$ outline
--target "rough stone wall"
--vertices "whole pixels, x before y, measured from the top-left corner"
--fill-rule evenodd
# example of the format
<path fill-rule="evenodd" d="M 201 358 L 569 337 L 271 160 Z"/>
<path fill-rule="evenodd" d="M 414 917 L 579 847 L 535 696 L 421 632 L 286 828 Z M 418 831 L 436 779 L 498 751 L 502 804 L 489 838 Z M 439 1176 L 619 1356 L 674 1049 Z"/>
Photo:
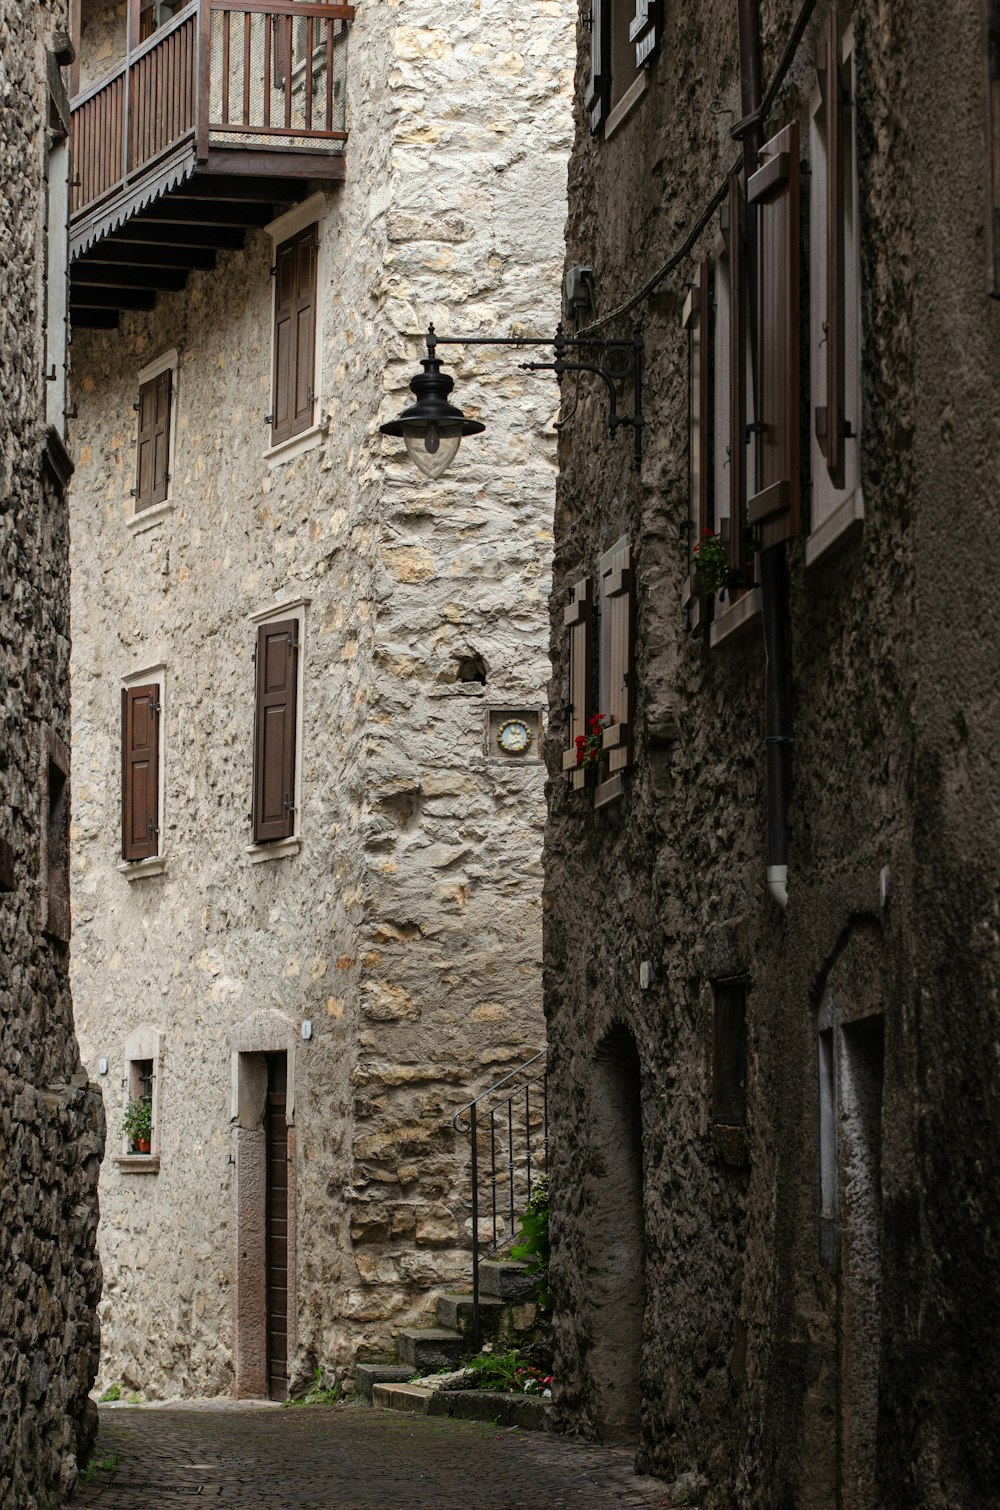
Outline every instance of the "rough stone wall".
<path fill-rule="evenodd" d="M 42 482 L 43 414 L 41 329 L 38 296 L 44 203 L 45 49 L 65 20 L 62 6 L 7 7 L 0 23 L 0 145 L 2 298 L 0 302 L 0 388 L 3 422 L 0 444 L 0 840 L 11 871 L 0 885 L 0 1504 L 6 1507 L 57 1507 L 75 1482 L 77 1453 L 86 1451 L 93 1433 L 87 1395 L 96 1370 L 95 1321 L 101 1280 L 96 1254 L 97 1177 L 103 1139 L 102 1100 L 89 1086 L 74 1038 L 66 946 L 42 934 L 43 800 L 41 770 L 47 729 L 69 741 L 69 593 L 66 501 Z"/>
<path fill-rule="evenodd" d="M 350 40 L 348 182 L 332 196 L 322 230 L 323 402 L 331 427 L 319 447 L 272 470 L 264 460 L 270 387 L 271 241 L 261 234 L 115 333 L 79 332 L 74 344 L 79 465 L 73 488 L 77 801 L 74 861 L 79 1029 L 88 1065 L 109 1058 L 109 1119 L 120 1116 L 123 1040 L 143 1022 L 162 1030 L 160 1173 L 143 1179 L 104 1162 L 102 1248 L 107 1278 L 101 1374 L 162 1396 L 232 1389 L 230 1045 L 242 1022 L 264 1008 L 314 1022 L 314 1037 L 295 1054 L 299 1381 L 319 1365 L 349 1379 L 354 1356 L 390 1352 L 396 1327 L 428 1311 L 436 1287 L 468 1278 L 464 1146 L 450 1129 L 451 1111 L 541 1046 L 540 859 L 544 768 L 494 763 L 484 740 L 486 708 L 541 706 L 548 672 L 545 619 L 555 467 L 552 391 L 508 360 L 467 361 L 458 402 L 489 413 L 490 429 L 442 484 L 421 484 L 376 427 L 401 408 L 426 324 L 500 334 L 557 320 L 571 99 L 569 4 L 483 5 L 459 21 L 439 2 L 411 0 L 400 7 L 360 6 Z M 247 863 L 253 673 L 251 615 L 280 590 L 312 599 L 306 613 L 301 854 L 258 866 Z M 165 661 L 164 874 L 130 884 L 118 871 L 120 679 Z M 179 351 L 173 509 L 154 529 L 130 533 L 136 372 L 170 347 Z M 483 658 L 487 684 L 459 681 L 461 659 Z"/>
<path fill-rule="evenodd" d="M 837 1483 L 838 1288 L 819 1259 L 817 1014 L 829 990 L 851 1015 L 884 1014 L 885 1058 L 881 1132 L 881 1281 L 876 1483 L 845 1503 L 900 1507 L 990 1503 L 996 1479 L 996 1359 L 980 1340 L 997 1332 L 997 1151 L 986 1109 L 997 1098 L 996 803 L 992 769 L 998 729 L 990 626 L 996 611 L 996 540 L 988 525 L 1000 454 L 996 414 L 1000 305 L 985 295 L 985 59 L 981 14 L 859 1 L 851 6 L 857 50 L 863 281 L 864 527 L 840 552 L 806 568 L 803 539 L 789 548 L 793 771 L 788 913 L 765 892 L 764 654 L 760 627 L 714 648 L 687 632 L 681 590 L 688 568 L 678 529 L 687 514 L 687 354 L 680 313 L 695 261 L 683 264 L 641 308 L 646 342 L 647 449 L 641 479 L 629 473 L 627 447 L 606 440 L 601 395 L 583 397 L 561 444 L 554 570 L 551 707 L 565 703 L 564 588 L 625 532 L 635 543 L 638 591 L 637 758 L 623 801 L 600 813 L 564 787 L 555 728 L 550 745 L 551 804 L 546 843 L 546 1008 L 549 1020 L 557 1414 L 563 1427 L 592 1432 L 594 1321 L 586 1285 L 589 1225 L 583 1194 L 603 1170 L 602 1127 L 591 1118 L 595 1049 L 617 1021 L 635 1035 L 642 1072 L 646 1293 L 640 1460 L 658 1473 L 704 1472 L 708 1507 L 828 1506 L 854 1491 Z M 669 7 L 652 90 L 608 142 L 592 139 L 581 115 L 588 34 L 581 34 L 567 260 L 594 266 L 601 314 L 642 284 L 681 241 L 735 155 L 727 129 L 740 115 L 735 4 Z M 748 982 L 749 1065 L 746 1163 L 711 1129 L 712 981 L 739 976 Z M 820 7 L 768 121 L 768 135 L 805 108 L 814 85 L 813 43 L 826 18 Z M 799 9 L 791 3 L 762 3 L 766 87 Z M 639 991 L 641 960 L 657 967 L 652 990 Z M 889 867 L 889 902 L 880 901 L 881 869 Z M 974 541 L 974 588 L 962 559 Z M 712 252 L 714 225 L 694 253 Z"/>

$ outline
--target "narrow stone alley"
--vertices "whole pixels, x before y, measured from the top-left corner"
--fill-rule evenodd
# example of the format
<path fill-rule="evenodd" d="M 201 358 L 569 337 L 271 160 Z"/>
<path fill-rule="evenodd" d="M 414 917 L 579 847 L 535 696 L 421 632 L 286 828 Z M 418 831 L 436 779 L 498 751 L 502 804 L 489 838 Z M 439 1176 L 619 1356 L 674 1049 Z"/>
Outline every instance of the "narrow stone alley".
<path fill-rule="evenodd" d="M 203 1505 L 207 1500 L 254 1510 L 389 1510 L 457 1510 L 472 1503 L 542 1504 L 551 1507 L 666 1507 L 676 1503 L 662 1482 L 634 1474 L 632 1451 L 579 1444 L 547 1434 L 500 1429 L 490 1424 L 406 1415 L 354 1406 L 310 1407 L 239 1406 L 216 1403 L 103 1409 L 94 1465 L 71 1503 L 73 1508 L 98 1504 L 111 1510 L 142 1510 L 161 1502 L 169 1506 Z"/>

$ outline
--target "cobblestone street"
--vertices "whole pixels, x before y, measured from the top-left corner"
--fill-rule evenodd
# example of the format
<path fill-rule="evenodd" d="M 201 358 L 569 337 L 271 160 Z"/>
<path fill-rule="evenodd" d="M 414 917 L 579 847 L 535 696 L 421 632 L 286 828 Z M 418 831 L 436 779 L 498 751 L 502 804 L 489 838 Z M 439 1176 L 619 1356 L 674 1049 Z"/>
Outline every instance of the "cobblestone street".
<path fill-rule="evenodd" d="M 501 1430 L 492 1425 L 406 1415 L 351 1406 L 284 1408 L 204 1405 L 103 1409 L 95 1463 L 120 1459 L 112 1471 L 98 1467 L 72 1500 L 72 1508 L 99 1504 L 105 1510 L 142 1510 L 161 1503 L 167 1506 L 204 1505 L 206 1500 L 261 1510 L 454 1510 L 474 1504 L 538 1504 L 554 1507 L 662 1507 L 670 1500 L 664 1484 L 633 1474 L 630 1452 L 581 1445 L 547 1434 Z"/>

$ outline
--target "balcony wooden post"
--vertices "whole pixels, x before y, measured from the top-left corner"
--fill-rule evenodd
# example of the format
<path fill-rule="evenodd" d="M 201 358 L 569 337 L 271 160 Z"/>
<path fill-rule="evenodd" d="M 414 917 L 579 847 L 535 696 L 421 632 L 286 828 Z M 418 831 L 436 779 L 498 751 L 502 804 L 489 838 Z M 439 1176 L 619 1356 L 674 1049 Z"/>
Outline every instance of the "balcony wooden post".
<path fill-rule="evenodd" d="M 207 162 L 209 154 L 209 132 L 211 77 L 212 20 L 210 0 L 199 0 L 198 21 L 198 58 L 196 78 L 197 99 L 196 120 L 196 158 L 199 163 Z"/>

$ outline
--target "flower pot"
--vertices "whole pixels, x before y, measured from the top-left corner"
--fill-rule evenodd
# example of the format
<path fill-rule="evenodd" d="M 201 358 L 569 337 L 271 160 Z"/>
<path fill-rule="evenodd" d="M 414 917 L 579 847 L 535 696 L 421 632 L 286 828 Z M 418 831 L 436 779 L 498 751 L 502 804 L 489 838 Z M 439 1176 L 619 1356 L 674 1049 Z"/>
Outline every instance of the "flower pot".
<path fill-rule="evenodd" d="M 151 1140 L 147 1138 L 145 1139 L 141 1138 L 135 1140 L 135 1152 L 146 1155 L 150 1154 L 151 1148 Z"/>

